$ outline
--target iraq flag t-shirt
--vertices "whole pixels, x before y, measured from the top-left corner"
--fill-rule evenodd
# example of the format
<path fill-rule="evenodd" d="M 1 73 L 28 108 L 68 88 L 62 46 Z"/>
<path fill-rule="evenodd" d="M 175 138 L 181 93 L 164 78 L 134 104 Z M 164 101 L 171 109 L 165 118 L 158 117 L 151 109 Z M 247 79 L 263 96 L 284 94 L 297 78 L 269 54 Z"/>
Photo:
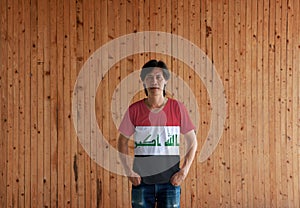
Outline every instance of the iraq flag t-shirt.
<path fill-rule="evenodd" d="M 144 183 L 151 184 L 168 183 L 173 174 L 179 171 L 180 154 L 179 150 L 180 142 L 180 134 L 184 134 L 192 130 L 195 128 L 191 121 L 185 106 L 180 102 L 174 99 L 168 98 L 166 105 L 158 112 L 151 112 L 145 103 L 145 99 L 141 100 L 130 105 L 124 116 L 119 128 L 120 133 L 129 138 L 133 135 L 134 139 L 134 152 L 135 156 L 134 159 L 133 170 L 141 176 Z"/>

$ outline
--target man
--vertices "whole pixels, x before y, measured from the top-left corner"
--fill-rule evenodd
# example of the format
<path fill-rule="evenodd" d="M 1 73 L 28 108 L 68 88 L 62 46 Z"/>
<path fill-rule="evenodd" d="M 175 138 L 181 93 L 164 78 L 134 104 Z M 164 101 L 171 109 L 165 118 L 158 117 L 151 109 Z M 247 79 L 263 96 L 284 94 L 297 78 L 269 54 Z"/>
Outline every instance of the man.
<path fill-rule="evenodd" d="M 132 184 L 132 207 L 155 207 L 156 203 L 158 208 L 163 207 L 180 207 L 180 185 L 186 177 L 194 158 L 197 147 L 197 141 L 195 133 L 195 128 L 190 119 L 187 111 L 183 104 L 173 99 L 166 97 L 165 88 L 170 76 L 167 66 L 163 61 L 151 60 L 142 67 L 140 77 L 143 82 L 144 87 L 147 98 L 141 100 L 130 105 L 119 127 L 120 134 L 118 142 L 118 149 L 121 154 L 128 154 L 128 141 L 133 134 L 135 146 L 134 151 L 135 154 L 133 167 L 124 159 L 120 157 L 124 168 L 127 175 Z M 180 158 L 179 152 L 180 134 L 183 134 L 188 147 L 181 169 L 179 166 Z"/>

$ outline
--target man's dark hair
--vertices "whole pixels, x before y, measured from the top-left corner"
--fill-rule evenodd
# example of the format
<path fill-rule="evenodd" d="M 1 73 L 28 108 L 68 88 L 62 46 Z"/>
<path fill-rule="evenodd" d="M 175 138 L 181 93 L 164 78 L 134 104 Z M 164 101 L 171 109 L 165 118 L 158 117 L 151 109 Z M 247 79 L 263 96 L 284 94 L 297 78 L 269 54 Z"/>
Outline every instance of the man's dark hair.
<path fill-rule="evenodd" d="M 140 75 L 141 80 L 144 81 L 145 78 L 147 74 L 151 72 L 154 68 L 161 68 L 163 72 L 163 75 L 166 81 L 167 80 L 170 78 L 170 74 L 166 64 L 162 61 L 158 61 L 154 59 L 152 59 L 143 65 Z M 146 96 L 148 96 L 148 93 L 146 88 L 144 84 L 144 88 Z M 164 96 L 166 95 L 165 88 L 167 86 L 164 86 L 163 95 Z"/>
<path fill-rule="evenodd" d="M 158 61 L 154 59 L 149 61 L 143 65 L 142 70 L 140 76 L 141 80 L 144 81 L 146 75 L 151 72 L 154 68 L 161 68 L 163 72 L 163 75 L 166 81 L 167 80 L 170 78 L 170 74 L 168 70 L 167 65 L 162 61 Z"/>

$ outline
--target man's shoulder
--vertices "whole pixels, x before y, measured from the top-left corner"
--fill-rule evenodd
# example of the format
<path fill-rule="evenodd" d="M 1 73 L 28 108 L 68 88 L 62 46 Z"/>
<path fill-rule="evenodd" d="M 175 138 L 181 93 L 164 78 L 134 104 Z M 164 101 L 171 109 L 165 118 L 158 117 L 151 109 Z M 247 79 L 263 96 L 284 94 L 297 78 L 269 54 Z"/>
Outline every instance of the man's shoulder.
<path fill-rule="evenodd" d="M 168 100 L 171 106 L 175 106 L 179 107 L 184 104 L 180 101 L 174 98 L 168 98 Z"/>
<path fill-rule="evenodd" d="M 131 104 L 130 104 L 129 108 L 133 109 L 139 107 L 144 104 L 144 100 L 146 99 L 143 99 L 136 101 Z"/>

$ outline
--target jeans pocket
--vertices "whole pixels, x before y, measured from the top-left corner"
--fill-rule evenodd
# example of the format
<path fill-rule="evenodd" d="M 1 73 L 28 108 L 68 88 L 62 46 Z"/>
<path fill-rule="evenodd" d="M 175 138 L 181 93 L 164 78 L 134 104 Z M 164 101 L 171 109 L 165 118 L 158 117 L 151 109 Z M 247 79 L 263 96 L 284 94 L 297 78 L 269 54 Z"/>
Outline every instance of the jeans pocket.
<path fill-rule="evenodd" d="M 132 207 L 135 208 L 143 207 L 144 206 L 143 193 L 143 189 L 139 188 L 140 184 L 139 186 L 135 186 L 135 188 L 133 185 L 132 192 Z"/>
<path fill-rule="evenodd" d="M 155 193 L 155 186 L 153 185 L 146 185 L 142 183 L 138 186 L 134 187 L 132 187 L 132 207 L 135 208 L 142 208 L 142 207 L 146 208 L 150 208 L 155 207 L 155 200 L 156 202 Z"/>
<path fill-rule="evenodd" d="M 180 194 L 181 190 L 180 186 L 175 186 L 170 183 L 168 184 L 162 189 L 164 190 L 161 190 L 159 195 L 158 198 L 158 207 L 162 207 L 166 208 L 171 207 L 180 207 Z"/>

